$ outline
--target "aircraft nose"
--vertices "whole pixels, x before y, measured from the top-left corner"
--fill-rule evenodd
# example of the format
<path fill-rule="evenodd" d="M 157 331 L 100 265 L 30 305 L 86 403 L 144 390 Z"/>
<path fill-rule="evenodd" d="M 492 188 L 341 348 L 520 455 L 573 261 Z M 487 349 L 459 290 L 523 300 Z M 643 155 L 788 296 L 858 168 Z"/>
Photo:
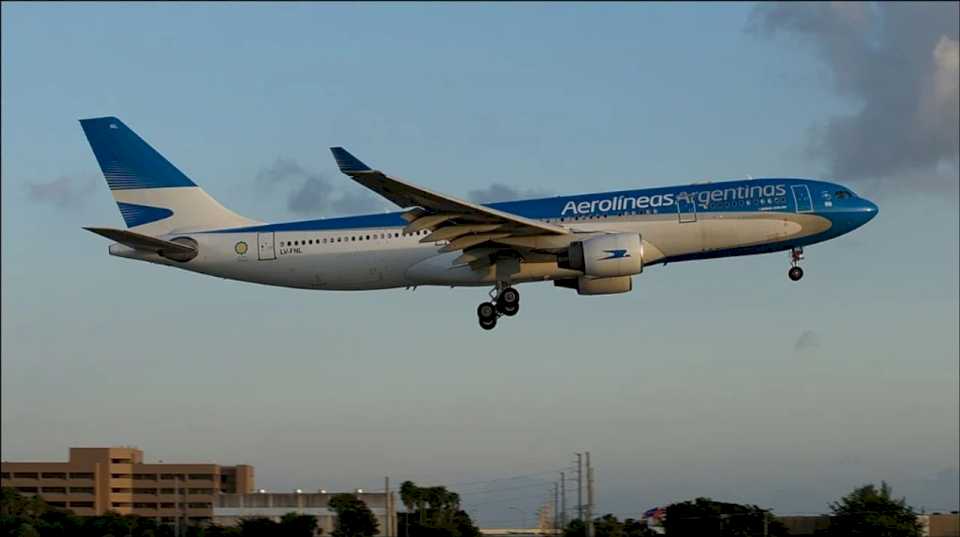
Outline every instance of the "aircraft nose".
<path fill-rule="evenodd" d="M 870 201 L 865 199 L 860 199 L 858 203 L 851 207 L 848 213 L 851 225 L 855 228 L 862 226 L 874 218 L 878 213 L 879 209 L 877 205 Z"/>

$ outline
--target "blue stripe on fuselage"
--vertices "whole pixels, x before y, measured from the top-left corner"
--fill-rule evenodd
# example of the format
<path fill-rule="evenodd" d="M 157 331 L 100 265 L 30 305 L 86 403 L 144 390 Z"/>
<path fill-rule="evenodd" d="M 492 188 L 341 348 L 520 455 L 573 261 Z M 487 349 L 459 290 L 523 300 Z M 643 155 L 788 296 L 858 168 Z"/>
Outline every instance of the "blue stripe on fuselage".
<path fill-rule="evenodd" d="M 627 214 L 673 214 L 679 212 L 690 212 L 694 209 L 682 204 L 696 204 L 695 212 L 705 214 L 716 212 L 759 212 L 764 211 L 795 212 L 795 204 L 791 189 L 792 185 L 807 184 L 816 209 L 821 191 L 832 192 L 838 189 L 846 189 L 836 184 L 806 179 L 786 178 L 769 178 L 705 183 L 680 186 L 630 190 L 493 203 L 485 206 L 533 219 L 594 218 Z M 408 223 L 399 212 L 268 224 L 210 231 L 217 233 L 307 231 L 402 227 Z"/>

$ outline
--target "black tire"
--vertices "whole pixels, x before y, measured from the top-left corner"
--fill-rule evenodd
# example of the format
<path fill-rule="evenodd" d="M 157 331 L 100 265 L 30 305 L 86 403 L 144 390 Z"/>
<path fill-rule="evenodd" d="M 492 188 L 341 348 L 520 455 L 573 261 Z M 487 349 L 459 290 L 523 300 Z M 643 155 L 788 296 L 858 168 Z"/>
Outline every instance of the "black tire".
<path fill-rule="evenodd" d="M 486 320 L 493 319 L 495 320 L 497 316 L 497 308 L 493 303 L 489 302 L 484 302 L 479 305 L 477 309 L 477 315 L 481 321 Z"/>
<path fill-rule="evenodd" d="M 792 267 L 788 272 L 788 277 L 793 281 L 799 281 L 803 277 L 804 273 L 802 267 Z"/>
<path fill-rule="evenodd" d="M 492 318 L 486 319 L 480 318 L 479 323 L 481 327 L 485 330 L 492 330 L 496 326 L 497 322 L 496 316 Z"/>
<path fill-rule="evenodd" d="M 501 292 L 498 298 L 498 303 L 509 304 L 513 305 L 515 304 L 519 304 L 520 296 L 518 291 L 512 287 L 508 287 Z"/>
<path fill-rule="evenodd" d="M 507 303 L 502 301 L 497 303 L 497 307 L 498 311 L 504 315 L 509 316 L 513 316 L 517 314 L 519 310 L 519 303 Z"/>

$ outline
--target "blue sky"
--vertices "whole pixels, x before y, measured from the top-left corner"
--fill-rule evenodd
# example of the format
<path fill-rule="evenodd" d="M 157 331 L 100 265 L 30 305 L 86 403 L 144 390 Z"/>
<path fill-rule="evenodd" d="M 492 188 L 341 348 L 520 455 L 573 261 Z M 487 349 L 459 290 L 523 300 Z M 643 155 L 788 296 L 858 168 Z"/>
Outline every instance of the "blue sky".
<path fill-rule="evenodd" d="M 2 459 L 62 459 L 71 445 L 135 444 L 152 459 L 255 464 L 259 486 L 274 490 L 373 487 L 385 476 L 441 483 L 473 482 L 534 473 L 526 488 L 489 500 L 507 480 L 482 484 L 488 495 L 463 488 L 466 505 L 484 524 L 513 526 L 538 506 L 548 484 L 576 451 L 591 450 L 597 466 L 598 510 L 634 516 L 653 505 L 700 495 L 759 504 L 783 512 L 822 512 L 828 502 L 863 482 L 887 480 L 917 508 L 958 507 L 958 250 L 956 112 L 955 64 L 957 33 L 935 6 L 909 15 L 910 27 L 877 24 L 879 6 L 864 14 L 831 7 L 673 4 L 30 4 L 4 3 L 2 9 Z M 278 160 L 294 163 L 344 204 L 318 203 L 316 216 L 370 203 L 363 189 L 338 174 L 327 147 L 345 145 L 364 161 L 429 188 L 462 196 L 499 184 L 515 192 L 577 193 L 749 176 L 824 176 L 847 184 L 882 206 L 879 218 L 849 236 L 809 248 L 802 284 L 787 281 L 785 254 L 655 267 L 636 278 L 632 294 L 585 298 L 547 285 L 524 287 L 524 312 L 491 334 L 477 329 L 473 310 L 486 290 L 430 288 L 360 293 L 299 291 L 231 282 L 107 257 L 105 241 L 80 229 L 84 225 L 121 226 L 121 220 L 76 119 L 116 114 L 228 207 L 261 220 L 287 220 L 311 215 L 290 210 L 298 183 L 261 181 Z M 916 53 L 928 71 L 880 80 L 908 91 L 885 92 L 839 79 L 849 55 L 863 54 L 862 80 L 890 48 Z M 931 108 L 937 122 L 916 136 L 942 152 L 918 155 L 889 134 L 914 128 L 896 110 Z M 872 174 L 855 146 L 838 154 L 820 141 L 857 139 L 892 159 L 885 172 Z M 866 46 L 841 48 L 848 40 L 817 39 L 830 32 L 849 37 L 862 30 Z M 875 108 L 894 128 L 868 130 Z"/>

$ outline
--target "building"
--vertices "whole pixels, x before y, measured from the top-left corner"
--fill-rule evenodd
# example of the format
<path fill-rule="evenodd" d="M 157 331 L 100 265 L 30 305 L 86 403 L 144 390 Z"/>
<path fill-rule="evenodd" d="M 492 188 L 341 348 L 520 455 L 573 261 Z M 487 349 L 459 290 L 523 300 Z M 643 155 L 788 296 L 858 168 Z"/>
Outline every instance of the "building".
<path fill-rule="evenodd" d="M 68 462 L 2 462 L 2 486 L 11 487 L 26 495 L 39 495 L 52 505 L 71 509 L 78 516 L 100 515 L 108 511 L 154 518 L 167 523 L 181 522 L 200 523 L 211 520 L 216 500 L 220 495 L 250 492 L 254 491 L 254 468 L 248 465 L 224 466 L 208 463 L 173 464 L 167 463 L 143 463 L 143 451 L 130 447 L 110 447 L 106 448 L 70 448 Z"/>
<path fill-rule="evenodd" d="M 318 527 L 325 536 L 331 534 L 335 527 L 336 515 L 328 506 L 330 498 L 337 494 L 324 491 L 313 493 L 305 493 L 301 492 L 285 493 L 259 492 L 255 493 L 221 494 L 216 498 L 213 510 L 213 522 L 223 526 L 237 525 L 243 518 L 263 517 L 279 521 L 283 515 L 291 512 L 316 516 L 318 521 Z M 396 526 L 397 520 L 394 493 L 356 491 L 351 493 L 366 504 L 377 519 L 379 531 L 378 535 L 388 537 L 397 536 Z"/>

